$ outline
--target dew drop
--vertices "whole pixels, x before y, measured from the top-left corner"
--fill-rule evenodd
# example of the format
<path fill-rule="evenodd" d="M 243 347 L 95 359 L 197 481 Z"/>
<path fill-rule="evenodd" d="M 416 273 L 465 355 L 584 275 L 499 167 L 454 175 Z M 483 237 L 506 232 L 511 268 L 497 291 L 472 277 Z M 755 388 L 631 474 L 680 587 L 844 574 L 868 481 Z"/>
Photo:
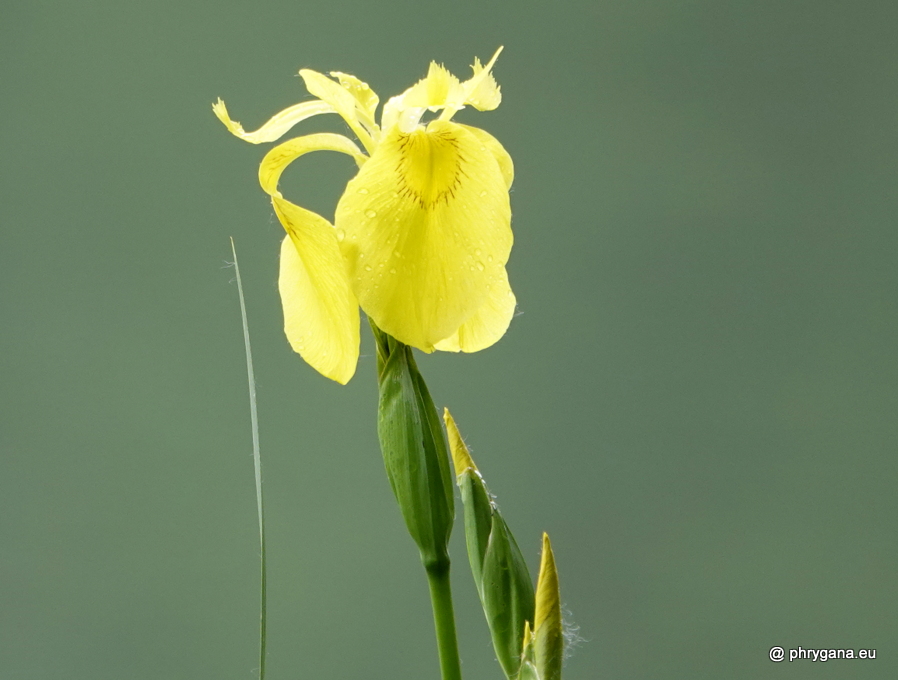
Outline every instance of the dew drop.
<path fill-rule="evenodd" d="M 492 262 L 493 261 L 493 257 L 492 255 L 488 255 L 487 258 L 488 262 Z"/>
<path fill-rule="evenodd" d="M 362 188 L 358 190 L 358 194 L 367 195 L 369 192 L 370 191 L 366 188 Z"/>
<path fill-rule="evenodd" d="M 396 274 L 397 272 L 396 268 L 394 267 L 395 268 L 391 268 L 390 271 L 391 274 Z"/>
<path fill-rule="evenodd" d="M 365 215 L 369 218 L 374 218 L 377 216 L 377 212 L 375 210 L 369 209 L 365 211 Z"/>
<path fill-rule="evenodd" d="M 476 264 L 477 269 L 481 271 L 484 271 L 485 267 L 483 263 L 479 261 L 477 261 Z"/>
<path fill-rule="evenodd" d="M 475 256 L 480 256 L 482 252 L 481 249 L 477 248 L 474 252 Z"/>
<path fill-rule="evenodd" d="M 378 265 L 381 269 L 382 268 L 385 266 L 383 262 Z"/>
<path fill-rule="evenodd" d="M 367 271 L 371 271 L 372 269 L 373 268 L 369 265 L 365 265 L 364 269 Z"/>
<path fill-rule="evenodd" d="M 336 232 L 337 237 L 339 242 L 342 242 L 345 238 L 345 231 L 342 229 L 337 229 Z"/>
<path fill-rule="evenodd" d="M 483 191 L 481 191 L 480 194 L 481 197 L 486 197 L 488 192 L 485 190 Z"/>

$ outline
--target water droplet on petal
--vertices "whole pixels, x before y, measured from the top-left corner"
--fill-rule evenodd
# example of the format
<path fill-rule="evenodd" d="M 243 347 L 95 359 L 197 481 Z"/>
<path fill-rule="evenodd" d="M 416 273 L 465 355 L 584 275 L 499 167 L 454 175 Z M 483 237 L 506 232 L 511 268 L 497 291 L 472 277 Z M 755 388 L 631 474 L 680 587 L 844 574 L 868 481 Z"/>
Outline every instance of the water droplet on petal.
<path fill-rule="evenodd" d="M 396 268 L 394 267 L 395 268 L 391 268 L 390 271 L 391 274 L 396 274 L 397 272 Z"/>
<path fill-rule="evenodd" d="M 482 252 L 481 249 L 477 248 L 474 252 L 475 256 L 480 256 Z"/>
<path fill-rule="evenodd" d="M 375 210 L 369 209 L 365 211 L 365 215 L 369 218 L 374 218 L 377 216 L 377 212 Z"/>
<path fill-rule="evenodd" d="M 366 188 L 362 188 L 358 190 L 358 194 L 360 194 L 365 195 L 369 193 L 369 190 Z"/>
<path fill-rule="evenodd" d="M 493 261 L 493 257 L 492 255 L 488 255 L 487 258 L 488 262 L 492 262 Z"/>
<path fill-rule="evenodd" d="M 481 197 L 486 197 L 488 192 L 485 190 L 483 191 L 481 191 L 480 194 Z"/>
<path fill-rule="evenodd" d="M 367 271 L 371 271 L 372 269 L 373 268 L 369 265 L 365 265 L 364 269 Z"/>
<path fill-rule="evenodd" d="M 477 269 L 481 271 L 484 271 L 485 267 L 483 263 L 479 261 L 477 261 L 476 264 Z"/>
<path fill-rule="evenodd" d="M 345 238 L 345 231 L 342 229 L 337 229 L 336 232 L 337 237 L 339 242 L 342 242 Z"/>

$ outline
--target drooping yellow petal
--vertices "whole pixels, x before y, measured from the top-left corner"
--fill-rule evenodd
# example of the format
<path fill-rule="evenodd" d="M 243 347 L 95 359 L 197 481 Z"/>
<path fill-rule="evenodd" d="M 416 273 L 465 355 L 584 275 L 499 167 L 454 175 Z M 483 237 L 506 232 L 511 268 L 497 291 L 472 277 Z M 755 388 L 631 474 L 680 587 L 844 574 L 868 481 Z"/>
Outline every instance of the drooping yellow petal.
<path fill-rule="evenodd" d="M 452 122 L 432 121 L 427 129 L 406 134 L 395 128 L 389 132 L 355 178 L 350 181 L 337 207 L 336 226 L 352 287 L 364 309 L 381 329 L 403 342 L 428 352 L 455 332 L 484 304 L 490 292 L 487 285 L 502 278 L 512 243 L 509 198 L 504 175 L 494 155 L 478 136 Z"/>
<path fill-rule="evenodd" d="M 303 359 L 324 376 L 345 385 L 355 373 L 359 352 L 359 319 L 358 304 L 349 287 L 343 272 L 336 241 L 331 225 L 315 214 L 282 200 L 275 203 L 276 213 L 288 232 L 282 244 L 280 265 L 279 286 L 284 316 L 284 329 L 291 346 Z"/>
<path fill-rule="evenodd" d="M 451 336 L 435 344 L 436 350 L 456 352 L 476 352 L 495 344 L 505 333 L 514 315 L 516 300 L 507 280 L 507 275 L 503 266 L 500 277 L 487 284 L 490 293 L 483 305 Z"/>
<path fill-rule="evenodd" d="M 288 234 L 282 245 L 279 284 L 284 313 L 285 332 L 291 345 L 311 366 L 330 379 L 345 385 L 354 373 L 359 354 L 359 322 L 358 303 L 350 288 L 334 227 L 324 218 L 285 199 L 277 188 L 278 181 L 285 167 L 298 157 L 311 151 L 328 150 L 343 152 L 354 157 L 359 162 L 365 157 L 354 143 L 341 135 L 322 133 L 290 140 L 270 150 L 261 163 L 259 172 L 260 184 L 271 197 L 275 212 Z"/>
<path fill-rule="evenodd" d="M 301 103 L 287 108 L 278 113 L 257 130 L 249 133 L 245 132 L 240 122 L 230 119 L 225 103 L 219 98 L 217 102 L 213 104 L 213 111 L 231 133 L 239 138 L 251 143 L 256 144 L 275 141 L 285 134 L 288 130 L 298 123 L 312 116 L 327 113 L 336 113 L 335 109 L 326 102 L 318 100 Z"/>
<path fill-rule="evenodd" d="M 259 169 L 259 179 L 263 190 L 273 196 L 280 196 L 277 186 L 281 174 L 288 165 L 301 156 L 312 151 L 324 150 L 340 152 L 352 156 L 360 166 L 367 158 L 351 140 L 344 136 L 331 133 L 317 133 L 292 139 L 273 148 L 264 156 Z"/>
<path fill-rule="evenodd" d="M 356 105 L 357 98 L 340 84 L 322 74 L 310 69 L 302 69 L 299 73 L 303 79 L 309 92 L 323 101 L 329 104 L 340 114 L 368 151 L 372 152 L 375 145 L 370 134 L 361 123 Z"/>

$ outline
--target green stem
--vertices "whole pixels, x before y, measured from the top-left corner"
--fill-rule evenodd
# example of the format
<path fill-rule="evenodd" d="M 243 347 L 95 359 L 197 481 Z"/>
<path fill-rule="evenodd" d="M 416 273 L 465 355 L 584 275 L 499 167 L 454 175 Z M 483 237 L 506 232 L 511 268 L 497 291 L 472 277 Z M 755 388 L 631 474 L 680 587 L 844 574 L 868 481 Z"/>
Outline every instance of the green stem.
<path fill-rule="evenodd" d="M 442 680 L 461 680 L 461 673 L 451 592 L 449 561 L 447 557 L 446 560 L 429 564 L 425 564 L 430 590 L 442 676 Z"/>

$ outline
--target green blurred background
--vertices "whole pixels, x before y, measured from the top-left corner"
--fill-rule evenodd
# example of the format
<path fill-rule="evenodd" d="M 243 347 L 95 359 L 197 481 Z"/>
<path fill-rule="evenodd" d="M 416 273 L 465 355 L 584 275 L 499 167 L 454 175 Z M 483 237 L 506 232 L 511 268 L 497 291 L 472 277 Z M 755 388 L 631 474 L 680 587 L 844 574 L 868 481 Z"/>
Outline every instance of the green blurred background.
<path fill-rule="evenodd" d="M 898 10 L 893 2 L 467 2 L 54 2 L 4 3 L 0 42 L 0 219 L 0 375 L 0 680 L 256 678 L 258 548 L 243 348 L 228 237 L 236 238 L 247 295 L 258 377 L 270 544 L 269 678 L 436 678 L 438 674 L 426 583 L 388 487 L 376 441 L 374 359 L 366 337 L 358 375 L 345 389 L 320 377 L 291 352 L 282 335 L 276 279 L 280 227 L 255 177 L 264 150 L 233 139 L 213 116 L 209 104 L 220 95 L 248 129 L 307 96 L 296 73 L 300 67 L 356 73 L 386 99 L 422 77 L 433 58 L 465 77 L 472 59 L 506 46 L 495 70 L 505 101 L 495 113 L 462 112 L 458 118 L 497 135 L 516 161 L 511 276 L 521 312 L 500 344 L 475 356 L 435 355 L 419 360 L 438 404 L 450 405 L 534 570 L 543 529 L 553 536 L 568 614 L 583 640 L 567 664 L 567 679 L 898 678 L 898 461 L 896 214 L 898 210 Z M 457 531 L 454 580 L 466 680 L 500 678 Z M 317 153 L 285 174 L 285 194 L 329 217 L 353 167 L 344 157 Z M 769 662 L 771 647 L 876 648 L 876 661 Z M 335 116 L 304 122 L 296 132 L 346 130 Z"/>

